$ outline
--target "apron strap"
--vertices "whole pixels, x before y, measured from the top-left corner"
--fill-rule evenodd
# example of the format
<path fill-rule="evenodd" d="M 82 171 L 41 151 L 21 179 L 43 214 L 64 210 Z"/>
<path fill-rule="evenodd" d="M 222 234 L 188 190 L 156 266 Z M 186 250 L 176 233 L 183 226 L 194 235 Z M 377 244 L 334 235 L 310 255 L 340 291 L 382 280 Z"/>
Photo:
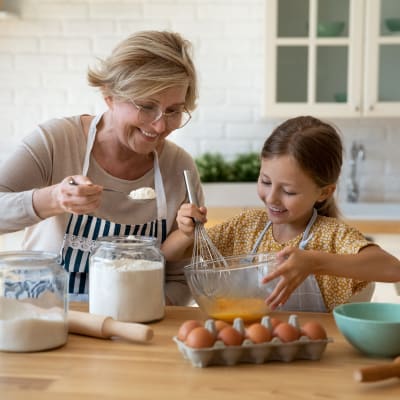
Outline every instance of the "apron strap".
<path fill-rule="evenodd" d="M 268 221 L 264 228 L 258 237 L 252 250 L 250 253 L 251 254 L 256 254 L 262 240 L 272 223 L 271 221 Z"/>
<path fill-rule="evenodd" d="M 309 221 L 304 232 L 303 231 L 302 239 L 299 244 L 299 248 L 303 250 L 304 250 L 309 241 L 311 240 L 313 236 L 312 233 L 310 236 L 310 231 L 316 220 L 318 216 L 317 210 L 314 207 L 312 216 Z M 261 242 L 267 231 L 272 224 L 273 223 L 269 220 L 266 224 L 266 225 L 258 237 L 254 246 L 251 252 L 251 254 L 256 254 L 257 251 Z"/>
<path fill-rule="evenodd" d="M 154 151 L 154 178 L 155 184 L 156 198 L 158 214 L 158 219 L 167 219 L 167 205 L 166 196 L 164 188 L 163 181 L 161 173 L 159 166 L 159 162 L 157 153 L 158 152 Z"/>
<path fill-rule="evenodd" d="M 303 250 L 304 250 L 309 241 L 311 240 L 313 235 L 311 234 L 310 236 L 310 231 L 317 218 L 318 214 L 316 209 L 314 207 L 313 212 L 313 214 L 309 222 L 308 223 L 306 228 L 304 232 L 303 233 L 302 239 L 299 245 L 299 248 Z"/>
<path fill-rule="evenodd" d="M 89 129 L 87 142 L 84 161 L 82 171 L 82 175 L 86 176 L 89 168 L 90 156 L 95 140 L 96 135 L 97 131 L 96 128 L 98 123 L 103 115 L 103 113 L 96 115 L 92 120 Z"/>

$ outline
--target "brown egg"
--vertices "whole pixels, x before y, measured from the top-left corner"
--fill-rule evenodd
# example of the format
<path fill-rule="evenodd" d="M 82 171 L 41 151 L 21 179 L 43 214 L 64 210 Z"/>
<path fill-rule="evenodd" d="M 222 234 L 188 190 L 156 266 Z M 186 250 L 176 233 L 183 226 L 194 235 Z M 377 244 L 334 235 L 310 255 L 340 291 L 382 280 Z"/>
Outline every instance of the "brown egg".
<path fill-rule="evenodd" d="M 224 344 L 228 346 L 241 345 L 244 339 L 243 335 L 234 328 L 231 326 L 227 326 L 222 329 L 218 332 L 217 339 L 221 340 L 225 343 Z"/>
<path fill-rule="evenodd" d="M 246 330 L 246 335 L 245 333 L 246 338 L 250 339 L 253 343 L 261 343 L 270 341 L 272 337 L 272 333 L 271 332 L 268 328 L 263 325 L 259 323 L 253 323 L 253 324 L 249 326 Z"/>
<path fill-rule="evenodd" d="M 275 328 L 275 327 L 281 323 L 283 322 L 279 319 L 274 317 L 271 317 L 270 320 L 272 332 Z"/>
<path fill-rule="evenodd" d="M 178 331 L 178 332 L 177 336 L 179 340 L 184 341 L 185 341 L 190 331 L 195 328 L 198 327 L 202 326 L 202 324 L 197 320 L 188 320 L 184 322 L 183 322 Z"/>
<path fill-rule="evenodd" d="M 226 322 L 221 320 L 215 320 L 215 327 L 217 332 L 221 331 L 224 327 L 230 326 L 229 323 Z"/>
<path fill-rule="evenodd" d="M 201 327 L 196 327 L 190 331 L 187 337 L 185 342 L 187 346 L 194 348 L 203 348 L 212 347 L 215 341 L 214 337 L 210 331 L 208 331 L 205 327 L 199 326 Z"/>
<path fill-rule="evenodd" d="M 290 324 L 286 322 L 282 322 L 273 330 L 273 335 L 277 337 L 283 342 L 290 342 L 299 339 L 300 335 L 300 331 L 297 328 Z"/>
<path fill-rule="evenodd" d="M 327 339 L 327 334 L 323 326 L 319 323 L 315 321 L 310 321 L 306 323 L 301 327 L 301 334 L 306 336 L 312 340 L 322 340 Z"/>

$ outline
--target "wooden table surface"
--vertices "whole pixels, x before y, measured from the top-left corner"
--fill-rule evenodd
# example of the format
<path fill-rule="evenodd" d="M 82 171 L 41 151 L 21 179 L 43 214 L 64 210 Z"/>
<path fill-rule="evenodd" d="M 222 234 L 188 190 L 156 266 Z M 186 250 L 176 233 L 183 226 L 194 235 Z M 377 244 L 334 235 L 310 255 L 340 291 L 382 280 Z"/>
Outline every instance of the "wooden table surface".
<path fill-rule="evenodd" d="M 66 345 L 58 349 L 35 353 L 0 353 L 0 399 L 38 399 L 42 400 L 117 399 L 172 399 L 176 400 L 209 399 L 231 400 L 262 399 L 284 400 L 300 399 L 352 399 L 394 399 L 400 399 L 400 379 L 395 378 L 377 383 L 359 383 L 353 380 L 353 371 L 360 367 L 391 362 L 391 360 L 367 358 L 352 348 L 339 333 L 331 314 L 298 313 L 300 322 L 317 319 L 324 325 L 334 342 L 329 344 L 320 361 L 294 361 L 289 363 L 271 361 L 261 365 L 251 364 L 239 364 L 235 366 L 212 366 L 205 368 L 196 368 L 183 358 L 172 339 L 184 319 L 206 319 L 199 309 L 186 307 L 167 307 L 165 319 L 152 324 L 155 334 L 153 340 L 146 344 L 138 344 L 117 339 L 106 340 L 70 334 Z M 271 313 L 282 319 L 288 319 L 288 313 Z M 73 304 L 72 308 L 85 311 L 88 306 Z"/>

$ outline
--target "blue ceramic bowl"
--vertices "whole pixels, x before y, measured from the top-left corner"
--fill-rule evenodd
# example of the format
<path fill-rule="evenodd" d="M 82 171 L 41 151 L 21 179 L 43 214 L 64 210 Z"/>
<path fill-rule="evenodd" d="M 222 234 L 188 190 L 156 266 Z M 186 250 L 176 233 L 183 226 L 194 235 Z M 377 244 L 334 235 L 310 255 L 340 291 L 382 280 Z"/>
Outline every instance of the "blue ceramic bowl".
<path fill-rule="evenodd" d="M 351 344 L 362 353 L 372 357 L 394 357 L 400 355 L 400 304 L 392 303 L 366 303 L 351 303 L 338 306 L 334 308 L 333 313 L 337 327 L 347 340 Z"/>
<path fill-rule="evenodd" d="M 399 32 L 400 30 L 400 18 L 387 18 L 389 19 L 385 19 L 385 23 L 389 31 L 394 32 Z"/>
<path fill-rule="evenodd" d="M 323 22 L 319 22 L 317 26 L 317 36 L 320 37 L 335 37 L 340 36 L 344 29 L 345 25 L 346 24 L 342 21 L 327 21 Z"/>

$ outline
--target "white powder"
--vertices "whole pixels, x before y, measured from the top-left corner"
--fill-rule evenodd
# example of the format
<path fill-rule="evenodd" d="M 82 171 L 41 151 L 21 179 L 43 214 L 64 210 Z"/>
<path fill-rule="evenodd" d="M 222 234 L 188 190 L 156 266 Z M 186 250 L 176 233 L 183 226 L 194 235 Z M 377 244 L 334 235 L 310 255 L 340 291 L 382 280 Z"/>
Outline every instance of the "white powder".
<path fill-rule="evenodd" d="M 90 313 L 109 316 L 119 321 L 132 322 L 146 322 L 159 319 L 164 316 L 164 308 L 165 304 L 164 295 L 164 270 L 162 262 L 143 260 L 126 259 L 112 260 L 99 260 L 97 257 L 90 266 L 89 281 L 89 309 Z"/>
<path fill-rule="evenodd" d="M 0 297 L 0 350 L 14 352 L 28 352 L 39 351 L 58 347 L 66 343 L 68 332 L 67 324 L 63 309 L 59 308 L 45 309 L 38 307 L 26 302 L 15 299 Z"/>
<path fill-rule="evenodd" d="M 156 196 L 156 194 L 153 188 L 147 187 L 143 187 L 136 190 L 131 191 L 129 195 L 132 199 L 139 200 L 150 199 L 154 199 Z"/>

